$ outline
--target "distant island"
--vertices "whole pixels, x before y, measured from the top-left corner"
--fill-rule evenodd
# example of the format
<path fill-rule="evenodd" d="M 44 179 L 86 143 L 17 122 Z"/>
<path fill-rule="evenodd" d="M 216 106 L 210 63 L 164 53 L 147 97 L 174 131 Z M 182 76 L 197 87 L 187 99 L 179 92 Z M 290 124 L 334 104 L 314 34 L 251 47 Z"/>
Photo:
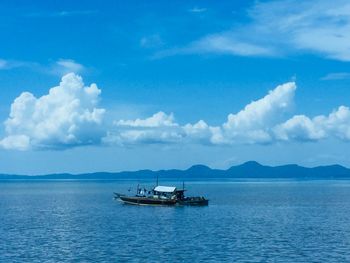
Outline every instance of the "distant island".
<path fill-rule="evenodd" d="M 40 175 L 34 176 L 22 175 L 0 174 L 0 180 L 56 180 L 60 179 L 105 180 L 132 179 L 154 179 L 158 177 L 162 179 L 233 179 L 237 178 L 238 179 L 257 179 L 261 178 L 272 179 L 350 179 L 350 169 L 339 165 L 320 166 L 311 168 L 304 167 L 294 164 L 278 166 L 266 166 L 254 161 L 250 161 L 239 165 L 233 166 L 226 170 L 214 169 L 204 165 L 195 165 L 186 170 L 175 169 L 154 171 L 150 170 L 129 171 L 119 172 L 100 172 L 80 174 L 71 174 L 67 173 L 57 174 Z"/>

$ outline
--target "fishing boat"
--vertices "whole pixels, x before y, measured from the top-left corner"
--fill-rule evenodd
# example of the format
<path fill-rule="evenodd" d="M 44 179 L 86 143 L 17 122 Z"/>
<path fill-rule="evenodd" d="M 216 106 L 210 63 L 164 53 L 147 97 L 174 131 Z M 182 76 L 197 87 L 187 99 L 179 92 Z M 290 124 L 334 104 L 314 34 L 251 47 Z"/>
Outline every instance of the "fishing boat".
<path fill-rule="evenodd" d="M 176 194 L 176 187 L 162 186 L 156 186 L 153 190 L 149 191 L 146 190 L 148 189 L 137 187 L 137 194 L 134 196 L 129 196 L 121 194 L 115 193 L 115 199 L 119 199 L 125 203 L 127 204 L 142 205 L 165 205 L 169 206 L 174 205 L 177 203 Z"/>
<path fill-rule="evenodd" d="M 114 193 L 114 198 L 123 202 L 126 204 L 139 205 L 155 205 L 172 206 L 176 205 L 183 206 L 204 206 L 208 205 L 209 200 L 203 197 L 185 197 L 184 192 L 186 191 L 183 184 L 183 189 L 178 189 L 173 186 L 160 186 L 158 185 L 149 191 L 145 188 L 141 188 L 137 186 L 137 194 L 132 196 L 118 193 Z"/>

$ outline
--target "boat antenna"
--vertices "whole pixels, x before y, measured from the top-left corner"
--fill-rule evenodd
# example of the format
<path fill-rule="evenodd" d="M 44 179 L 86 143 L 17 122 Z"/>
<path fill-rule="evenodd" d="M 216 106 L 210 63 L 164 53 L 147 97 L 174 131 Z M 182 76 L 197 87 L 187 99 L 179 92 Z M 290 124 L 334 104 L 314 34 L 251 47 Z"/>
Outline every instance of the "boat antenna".
<path fill-rule="evenodd" d="M 157 187 L 158 185 L 158 178 L 159 180 L 158 176 L 159 177 L 157 173 L 156 184 Z"/>
<path fill-rule="evenodd" d="M 183 180 L 183 190 L 185 190 L 185 184 Z"/>

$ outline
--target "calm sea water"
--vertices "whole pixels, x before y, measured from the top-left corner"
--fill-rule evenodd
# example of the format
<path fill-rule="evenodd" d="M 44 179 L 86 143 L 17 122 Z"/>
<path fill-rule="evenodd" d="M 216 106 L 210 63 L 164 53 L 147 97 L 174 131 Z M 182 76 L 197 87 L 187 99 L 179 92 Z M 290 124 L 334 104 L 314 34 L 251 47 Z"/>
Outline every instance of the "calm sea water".
<path fill-rule="evenodd" d="M 134 185 L 138 182 L 115 181 L 111 182 L 87 181 L 43 181 L 39 182 L 0 182 L 0 262 L 243 262 L 350 262 L 350 181 L 266 181 L 188 182 L 186 186 L 191 194 L 205 194 L 210 200 L 209 207 L 143 207 L 124 205 L 111 199 L 113 191 L 126 192 L 130 185 Z"/>

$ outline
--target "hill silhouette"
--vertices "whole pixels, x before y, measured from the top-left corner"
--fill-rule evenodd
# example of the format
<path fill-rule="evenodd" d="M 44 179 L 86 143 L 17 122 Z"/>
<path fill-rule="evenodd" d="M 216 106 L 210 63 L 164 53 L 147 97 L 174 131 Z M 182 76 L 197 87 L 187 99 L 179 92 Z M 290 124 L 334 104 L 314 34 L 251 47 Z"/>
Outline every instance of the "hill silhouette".
<path fill-rule="evenodd" d="M 128 171 L 112 173 L 108 172 L 100 172 L 81 174 L 71 174 L 67 173 L 32 176 L 22 175 L 0 174 L 0 180 L 7 180 L 18 179 L 23 180 L 32 180 L 69 179 L 83 179 L 106 180 L 129 179 L 153 179 L 158 177 L 172 179 L 213 179 L 218 178 L 222 179 L 239 178 L 247 178 L 303 179 L 350 179 L 350 169 L 339 165 L 320 166 L 311 168 L 303 167 L 295 164 L 291 164 L 279 166 L 266 166 L 254 161 L 250 161 L 239 165 L 233 166 L 226 170 L 214 169 L 204 165 L 195 165 L 185 170 L 181 170 L 175 169 L 154 171 L 150 170 Z"/>

